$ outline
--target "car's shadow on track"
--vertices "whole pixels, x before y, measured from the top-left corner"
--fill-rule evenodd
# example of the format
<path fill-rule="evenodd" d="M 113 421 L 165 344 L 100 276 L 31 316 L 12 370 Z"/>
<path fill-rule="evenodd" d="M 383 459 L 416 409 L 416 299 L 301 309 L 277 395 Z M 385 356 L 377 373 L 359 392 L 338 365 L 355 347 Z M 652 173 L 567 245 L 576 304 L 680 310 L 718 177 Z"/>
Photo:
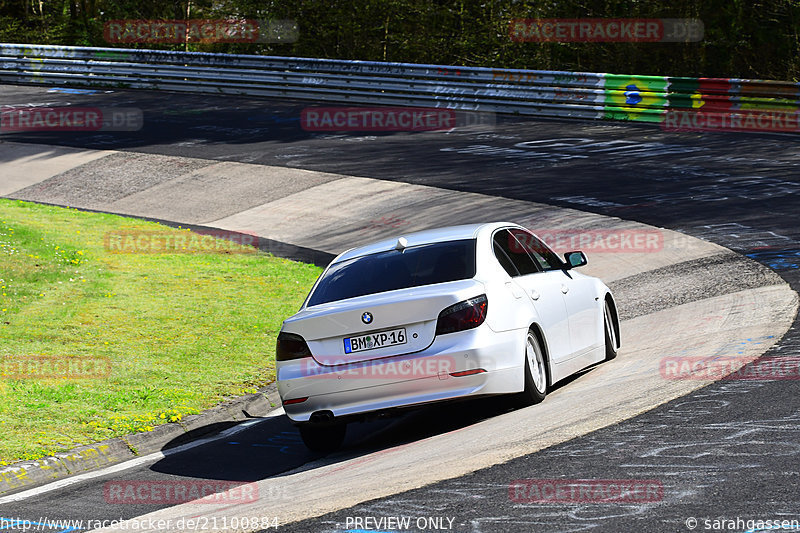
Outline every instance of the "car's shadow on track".
<path fill-rule="evenodd" d="M 297 431 L 286 416 L 279 416 L 265 419 L 249 428 L 225 438 L 221 438 L 182 452 L 169 455 L 151 466 L 152 471 L 194 478 L 243 481 L 255 481 L 273 476 L 302 465 L 319 457 L 304 446 Z M 176 446 L 172 441 L 165 446 L 166 449 Z"/>
<path fill-rule="evenodd" d="M 333 464 L 467 427 L 518 408 L 510 397 L 490 397 L 474 400 L 441 403 L 405 412 L 397 416 L 365 422 L 348 424 L 347 436 L 340 450 L 327 455 L 309 451 L 302 442 L 298 431 L 285 415 L 267 418 L 240 432 L 176 454 L 169 455 L 151 466 L 151 470 L 169 475 L 203 479 L 251 482 L 282 475 L 316 461 L 321 465 Z M 183 436 L 167 444 L 164 450 L 186 442 L 188 436 Z M 583 372 L 557 385 L 556 390 L 579 378 Z"/>

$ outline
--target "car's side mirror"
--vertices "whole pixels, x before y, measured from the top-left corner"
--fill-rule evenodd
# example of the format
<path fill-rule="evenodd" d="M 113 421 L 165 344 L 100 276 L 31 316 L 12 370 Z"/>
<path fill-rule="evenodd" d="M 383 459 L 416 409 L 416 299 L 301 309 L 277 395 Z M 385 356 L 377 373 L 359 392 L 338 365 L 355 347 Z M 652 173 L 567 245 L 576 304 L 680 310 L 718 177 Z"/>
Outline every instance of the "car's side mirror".
<path fill-rule="evenodd" d="M 585 255 L 582 251 L 573 251 L 565 254 L 565 258 L 569 269 L 574 268 L 580 267 L 586 265 L 588 261 Z"/>

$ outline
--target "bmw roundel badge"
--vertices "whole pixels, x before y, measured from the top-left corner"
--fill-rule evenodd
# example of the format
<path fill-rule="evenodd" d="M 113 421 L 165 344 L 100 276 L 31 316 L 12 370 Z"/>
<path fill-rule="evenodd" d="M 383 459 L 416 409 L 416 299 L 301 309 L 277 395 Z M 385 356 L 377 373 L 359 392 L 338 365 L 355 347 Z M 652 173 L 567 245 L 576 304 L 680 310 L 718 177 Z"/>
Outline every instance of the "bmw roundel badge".
<path fill-rule="evenodd" d="M 373 315 L 369 312 L 364 312 L 361 317 L 362 322 L 365 324 L 370 324 L 373 320 Z"/>

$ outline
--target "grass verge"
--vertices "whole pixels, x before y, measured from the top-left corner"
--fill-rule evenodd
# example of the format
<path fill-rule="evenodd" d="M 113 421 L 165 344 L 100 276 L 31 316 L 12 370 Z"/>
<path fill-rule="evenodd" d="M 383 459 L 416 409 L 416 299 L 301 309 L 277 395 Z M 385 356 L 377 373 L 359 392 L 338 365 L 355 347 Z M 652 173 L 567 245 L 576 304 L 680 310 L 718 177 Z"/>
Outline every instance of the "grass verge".
<path fill-rule="evenodd" d="M 274 343 L 283 319 L 297 310 L 320 271 L 317 267 L 274 257 L 251 248 L 227 244 L 212 252 L 120 253 L 109 243 L 109 235 L 159 234 L 185 238 L 188 231 L 123 217 L 0 199 L 0 435 L 0 464 L 41 458 L 76 446 L 149 429 L 215 405 L 226 398 L 250 392 L 274 380 Z"/>

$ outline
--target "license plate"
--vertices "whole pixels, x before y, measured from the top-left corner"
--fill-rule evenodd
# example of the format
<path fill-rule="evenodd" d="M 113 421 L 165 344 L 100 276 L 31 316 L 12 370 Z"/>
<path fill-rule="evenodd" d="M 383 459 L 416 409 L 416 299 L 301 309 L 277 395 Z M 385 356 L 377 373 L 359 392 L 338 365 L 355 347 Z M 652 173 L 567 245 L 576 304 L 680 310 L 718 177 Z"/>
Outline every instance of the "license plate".
<path fill-rule="evenodd" d="M 344 338 L 344 346 L 346 354 L 369 350 L 405 344 L 407 341 L 405 327 L 392 330 L 386 331 L 348 338 Z"/>

